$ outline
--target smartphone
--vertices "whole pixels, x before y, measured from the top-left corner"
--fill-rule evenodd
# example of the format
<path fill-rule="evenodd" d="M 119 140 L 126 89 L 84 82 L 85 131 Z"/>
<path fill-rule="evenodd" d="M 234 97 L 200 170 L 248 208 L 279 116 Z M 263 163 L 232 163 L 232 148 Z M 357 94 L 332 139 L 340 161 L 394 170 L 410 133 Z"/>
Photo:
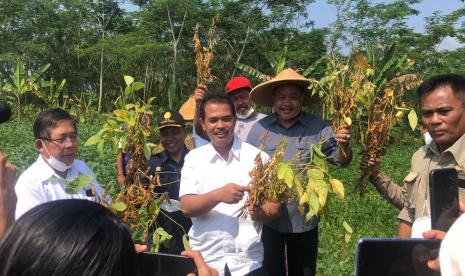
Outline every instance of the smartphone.
<path fill-rule="evenodd" d="M 430 269 L 427 265 L 428 260 L 437 259 L 440 245 L 440 240 L 387 238 L 363 238 L 358 241 L 357 247 L 356 260 L 355 276 L 438 276 L 441 274 Z"/>
<path fill-rule="evenodd" d="M 157 253 L 143 252 L 144 253 L 138 254 L 139 258 L 139 275 L 146 276 L 159 276 L 163 275 L 178 276 L 186 276 L 187 274 L 196 272 L 196 266 L 192 258 L 179 255 L 161 253 Z"/>
<path fill-rule="evenodd" d="M 431 171 L 429 175 L 430 208 L 431 218 L 431 228 L 447 232 L 450 227 L 460 215 L 459 207 L 458 186 L 458 174 L 456 169 L 452 168 L 443 168 L 441 169 L 436 169 Z"/>

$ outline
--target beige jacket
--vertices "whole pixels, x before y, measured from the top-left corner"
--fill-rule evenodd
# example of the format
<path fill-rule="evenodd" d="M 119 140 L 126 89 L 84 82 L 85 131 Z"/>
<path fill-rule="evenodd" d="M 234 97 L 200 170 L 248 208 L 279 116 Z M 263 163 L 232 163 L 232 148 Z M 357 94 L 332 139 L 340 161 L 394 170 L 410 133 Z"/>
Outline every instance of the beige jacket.
<path fill-rule="evenodd" d="M 388 177 L 381 172 L 378 176 L 370 179 L 377 189 L 383 196 L 387 200 L 401 210 L 397 218 L 413 223 L 416 218 L 429 215 L 429 173 L 432 169 L 453 167 L 462 172 L 465 170 L 465 133 L 449 148 L 440 154 L 434 141 L 429 145 L 422 146 L 413 156 L 411 162 L 411 168 L 409 173 L 404 179 L 404 186 L 401 187 L 396 184 Z"/>

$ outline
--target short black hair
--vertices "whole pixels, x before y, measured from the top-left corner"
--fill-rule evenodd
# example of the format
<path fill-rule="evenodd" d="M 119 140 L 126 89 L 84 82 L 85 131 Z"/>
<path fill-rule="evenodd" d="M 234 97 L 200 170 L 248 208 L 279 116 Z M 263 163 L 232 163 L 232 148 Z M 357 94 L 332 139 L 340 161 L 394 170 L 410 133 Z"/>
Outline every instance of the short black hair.
<path fill-rule="evenodd" d="M 437 75 L 430 78 L 422 82 L 420 86 L 418 87 L 417 92 L 420 102 L 423 96 L 431 92 L 440 87 L 447 86 L 451 87 L 454 94 L 461 100 L 463 105 L 465 106 L 465 77 L 458 74 L 454 74 L 450 73 L 452 74 L 447 74 Z"/>
<path fill-rule="evenodd" d="M 137 257 L 128 227 L 108 209 L 101 205 L 88 200 L 76 199 L 52 201 L 39 205 L 28 211 L 17 220 L 0 243 L 0 275 L 122 275 L 136 275 L 138 271 L 137 264 Z"/>
<path fill-rule="evenodd" d="M 236 113 L 234 105 L 232 101 L 229 96 L 226 95 L 221 93 L 209 93 L 202 99 L 199 105 L 199 115 L 204 121 L 205 119 L 205 108 L 206 104 L 210 102 L 215 103 L 221 103 L 229 105 L 233 117 L 236 117 Z"/>
<path fill-rule="evenodd" d="M 51 138 L 50 135 L 50 130 L 57 126 L 58 122 L 64 120 L 68 120 L 74 127 L 77 133 L 76 120 L 71 115 L 70 113 L 62 109 L 57 108 L 55 109 L 49 109 L 39 113 L 35 120 L 33 127 L 33 131 L 35 139 Z"/>

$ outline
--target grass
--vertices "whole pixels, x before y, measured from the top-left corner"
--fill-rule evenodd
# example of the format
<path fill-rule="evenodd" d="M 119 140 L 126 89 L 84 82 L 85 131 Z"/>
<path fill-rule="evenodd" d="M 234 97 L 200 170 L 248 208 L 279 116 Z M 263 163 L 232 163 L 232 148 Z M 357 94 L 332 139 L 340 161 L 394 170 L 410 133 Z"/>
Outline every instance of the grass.
<path fill-rule="evenodd" d="M 317 275 L 353 275 L 356 245 L 356 241 L 362 237 L 392 237 L 396 236 L 398 210 L 386 202 L 377 192 L 374 187 L 370 187 L 363 199 L 352 191 L 359 174 L 359 165 L 361 149 L 359 145 L 354 145 L 354 158 L 350 166 L 344 169 L 332 168 L 332 174 L 345 183 L 346 195 L 345 200 L 340 200 L 335 197 L 328 203 L 326 213 L 321 217 L 319 229 L 320 236 Z M 37 152 L 34 145 L 31 122 L 12 122 L 0 125 L 0 151 L 4 152 L 12 163 L 16 164 L 19 174 L 37 159 Z M 408 172 L 410 165 L 410 159 L 412 155 L 421 144 L 421 140 L 408 137 L 399 138 L 387 147 L 385 155 L 382 160 L 382 169 L 395 180 L 398 184 L 402 184 L 402 179 Z M 113 193 L 118 190 L 116 182 L 116 169 L 115 165 L 116 153 L 107 146 L 104 156 L 99 156 L 95 148 L 80 146 L 78 158 L 85 161 L 95 173 L 98 181 L 102 186 L 107 188 Z M 81 145 L 89 137 L 98 131 L 100 123 L 78 125 L 78 129 Z M 346 244 L 342 224 L 345 220 L 352 227 L 354 232 L 350 241 Z"/>

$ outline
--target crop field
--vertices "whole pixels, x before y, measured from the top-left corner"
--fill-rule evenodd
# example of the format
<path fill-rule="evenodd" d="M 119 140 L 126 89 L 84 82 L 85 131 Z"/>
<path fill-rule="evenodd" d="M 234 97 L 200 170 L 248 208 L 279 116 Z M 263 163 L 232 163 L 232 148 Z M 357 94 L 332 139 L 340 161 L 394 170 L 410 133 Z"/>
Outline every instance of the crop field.
<path fill-rule="evenodd" d="M 328 211 L 321 217 L 319 230 L 320 236 L 318 265 L 317 270 L 319 275 L 353 275 L 356 241 L 361 237 L 394 237 L 396 233 L 397 221 L 396 217 L 398 210 L 383 200 L 372 186 L 363 198 L 362 198 L 352 190 L 359 175 L 360 146 L 354 143 L 354 157 L 350 166 L 344 169 L 338 169 L 332 166 L 332 174 L 344 182 L 346 190 L 346 196 L 344 200 L 340 200 L 335 197 L 327 204 Z M 27 121 L 15 122 L 0 125 L 0 132 L 2 137 L 0 141 L 0 148 L 17 167 L 18 175 L 38 157 L 33 142 L 32 123 Z M 103 156 L 99 156 L 94 147 L 85 147 L 81 145 L 89 137 L 97 132 L 100 126 L 97 122 L 92 124 L 80 124 L 78 128 L 81 143 L 78 159 L 85 160 L 97 176 L 97 180 L 113 194 L 119 190 L 116 183 L 115 152 L 110 148 L 106 148 Z M 411 156 L 421 144 L 421 139 L 403 138 L 390 143 L 382 160 L 382 169 L 399 184 L 409 169 Z M 344 229 L 342 224 L 345 220 L 352 228 L 353 232 L 350 241 L 346 243 Z"/>

